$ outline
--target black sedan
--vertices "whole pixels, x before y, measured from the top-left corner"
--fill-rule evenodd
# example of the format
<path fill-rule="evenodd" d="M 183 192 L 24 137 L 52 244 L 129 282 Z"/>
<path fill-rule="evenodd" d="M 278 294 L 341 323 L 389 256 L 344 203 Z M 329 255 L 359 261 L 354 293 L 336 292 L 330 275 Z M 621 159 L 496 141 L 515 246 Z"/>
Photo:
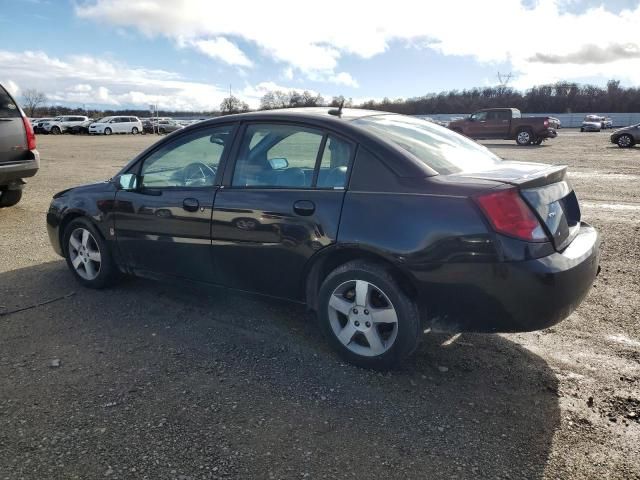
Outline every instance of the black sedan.
<path fill-rule="evenodd" d="M 568 316 L 586 296 L 598 271 L 600 239 L 596 230 L 581 221 L 577 198 L 567 179 L 565 166 L 503 161 L 481 145 L 436 124 L 409 117 L 372 111 L 317 108 L 252 113 L 215 118 L 171 134 L 141 153 L 109 181 L 69 189 L 55 195 L 46 218 L 52 247 L 65 258 L 71 271 L 81 284 L 96 288 L 107 287 L 124 274 L 193 280 L 303 302 L 316 312 L 321 328 L 332 346 L 347 360 L 365 367 L 387 368 L 403 360 L 415 350 L 425 328 L 483 332 L 529 331 L 550 326 Z"/>

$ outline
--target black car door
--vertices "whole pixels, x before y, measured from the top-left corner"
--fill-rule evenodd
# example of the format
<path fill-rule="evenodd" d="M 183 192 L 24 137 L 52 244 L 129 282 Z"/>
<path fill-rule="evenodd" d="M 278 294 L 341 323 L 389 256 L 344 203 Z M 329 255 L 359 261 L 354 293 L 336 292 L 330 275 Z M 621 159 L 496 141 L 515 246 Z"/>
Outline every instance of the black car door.
<path fill-rule="evenodd" d="M 299 298 L 302 291 L 301 278 L 306 262 L 314 253 L 336 241 L 343 199 L 355 147 L 350 141 L 317 129 L 294 124 L 268 123 L 251 123 L 243 127 L 236 151 L 234 166 L 230 163 L 225 173 L 225 185 L 217 194 L 214 205 L 212 235 L 215 266 L 228 286 L 286 298 Z"/>
<path fill-rule="evenodd" d="M 136 173 L 138 180 L 134 190 L 119 190 L 116 195 L 114 224 L 119 249 L 125 261 L 130 268 L 141 273 L 150 272 L 203 281 L 217 281 L 211 259 L 211 214 L 214 200 L 218 187 L 218 169 L 232 142 L 234 125 L 225 125 L 204 128 L 181 134 L 171 141 L 161 145 L 135 165 L 130 173 Z"/>

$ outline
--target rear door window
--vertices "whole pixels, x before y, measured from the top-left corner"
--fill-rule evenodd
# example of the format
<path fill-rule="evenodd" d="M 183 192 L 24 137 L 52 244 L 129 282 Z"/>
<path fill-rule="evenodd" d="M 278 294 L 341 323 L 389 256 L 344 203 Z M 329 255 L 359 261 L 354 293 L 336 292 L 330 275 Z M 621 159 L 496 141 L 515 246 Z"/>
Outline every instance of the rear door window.
<path fill-rule="evenodd" d="M 235 168 L 232 182 L 232 186 L 251 187 L 290 188 L 311 188 L 313 181 L 314 173 L 323 139 L 323 133 L 317 130 L 299 126 L 288 125 L 266 124 L 255 124 L 247 127 L 243 138 Z"/>

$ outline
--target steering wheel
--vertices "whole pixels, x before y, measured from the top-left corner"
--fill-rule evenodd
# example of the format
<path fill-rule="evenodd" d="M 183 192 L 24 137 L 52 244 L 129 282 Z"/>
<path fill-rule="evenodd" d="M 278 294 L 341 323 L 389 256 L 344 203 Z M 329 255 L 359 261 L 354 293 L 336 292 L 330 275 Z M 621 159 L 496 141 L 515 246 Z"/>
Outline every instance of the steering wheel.
<path fill-rule="evenodd" d="M 205 186 L 212 185 L 216 174 L 217 169 L 201 162 L 194 162 L 184 167 L 182 171 L 182 174 L 184 185 L 189 187 L 194 186 Z"/>

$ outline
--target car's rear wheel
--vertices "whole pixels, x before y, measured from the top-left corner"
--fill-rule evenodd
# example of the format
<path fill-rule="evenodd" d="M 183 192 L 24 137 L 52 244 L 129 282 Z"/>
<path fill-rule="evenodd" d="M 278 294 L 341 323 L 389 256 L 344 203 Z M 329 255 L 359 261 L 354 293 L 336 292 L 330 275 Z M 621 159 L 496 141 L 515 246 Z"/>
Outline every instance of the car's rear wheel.
<path fill-rule="evenodd" d="M 533 140 L 533 136 L 530 130 L 526 129 L 523 129 L 518 132 L 516 136 L 516 143 L 521 146 L 529 145 L 532 141 Z"/>
<path fill-rule="evenodd" d="M 420 320 L 418 309 L 414 301 L 409 298 L 392 275 L 381 265 L 363 261 L 351 261 L 337 268 L 326 277 L 319 291 L 318 316 L 322 330 L 332 347 L 347 361 L 364 368 L 387 369 L 400 363 L 415 351 L 421 337 Z"/>
<path fill-rule="evenodd" d="M 61 133 L 61 129 L 57 126 L 53 126 L 51 129 L 51 133 L 55 135 L 57 135 Z"/>
<path fill-rule="evenodd" d="M 112 133 L 112 132 L 111 128 L 107 127 L 106 129 L 105 127 L 104 134 L 107 135 L 111 135 Z"/>
<path fill-rule="evenodd" d="M 139 133 L 139 129 L 137 127 L 133 127 L 131 132 L 133 135 L 137 135 Z"/>
<path fill-rule="evenodd" d="M 632 136 L 628 134 L 622 134 L 617 140 L 617 145 L 621 148 L 628 148 L 632 146 L 633 146 L 634 142 Z"/>
<path fill-rule="evenodd" d="M 9 207 L 16 205 L 21 200 L 22 196 L 22 190 L 0 190 L 0 208 Z"/>
<path fill-rule="evenodd" d="M 107 244 L 96 228 L 88 219 L 79 218 L 70 222 L 64 233 L 64 241 L 65 257 L 69 268 L 77 280 L 85 286 L 92 288 L 104 288 L 114 283 L 119 278 L 119 273 L 111 255 Z"/>

